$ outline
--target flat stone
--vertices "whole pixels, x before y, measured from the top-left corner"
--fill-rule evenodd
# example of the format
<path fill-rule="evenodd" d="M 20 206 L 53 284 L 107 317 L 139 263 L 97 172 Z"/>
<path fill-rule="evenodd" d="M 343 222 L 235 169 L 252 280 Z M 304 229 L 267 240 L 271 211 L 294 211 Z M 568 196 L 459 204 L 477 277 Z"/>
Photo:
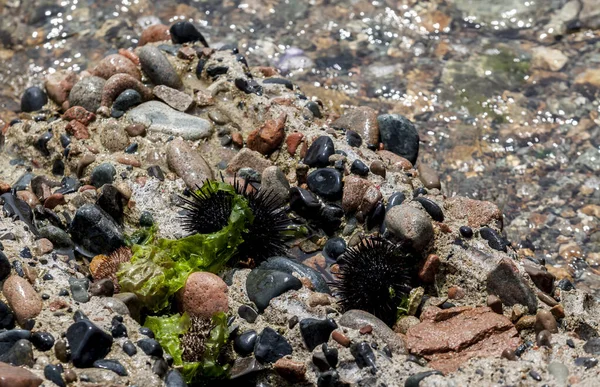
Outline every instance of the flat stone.
<path fill-rule="evenodd" d="M 429 362 L 429 366 L 445 373 L 454 371 L 468 360 L 474 357 L 499 357 L 504 349 L 515 350 L 521 341 L 515 328 L 508 318 L 493 312 L 489 307 L 478 307 L 476 308 L 456 308 L 457 314 L 452 313 L 454 308 L 438 312 L 444 314 L 444 316 L 433 315 L 419 324 L 411 327 L 407 333 L 407 345 L 411 353 L 425 357 Z"/>
<path fill-rule="evenodd" d="M 379 337 L 396 353 L 403 354 L 407 353 L 406 345 L 401 337 L 391 329 L 381 320 L 369 313 L 364 311 L 355 309 L 345 312 L 338 320 L 339 325 L 348 328 L 359 330 L 366 325 L 370 325 L 373 329 L 372 332 Z"/>
<path fill-rule="evenodd" d="M 342 129 L 351 130 L 359 134 L 366 139 L 368 146 L 377 146 L 379 143 L 379 124 L 377 120 L 377 113 L 374 109 L 367 107 L 359 107 L 345 110 L 341 117 L 331 123 L 331 127 L 338 129 Z"/>
<path fill-rule="evenodd" d="M 213 128 L 211 122 L 199 117 L 177 111 L 161 101 L 147 101 L 128 111 L 127 118 L 132 124 L 141 124 L 145 126 L 147 131 L 182 137 L 187 140 L 196 140 L 206 138 L 211 136 L 213 132 Z"/>
<path fill-rule="evenodd" d="M 191 148 L 185 141 L 180 138 L 176 138 L 170 142 L 167 148 L 167 162 L 170 169 L 174 171 L 177 175 L 183 179 L 189 189 L 194 189 L 198 186 L 202 186 L 204 182 L 208 179 L 212 180 L 214 178 L 212 169 L 206 161 L 198 151 Z"/>
<path fill-rule="evenodd" d="M 244 148 L 239 151 L 229 163 L 227 167 L 227 172 L 231 174 L 237 173 L 240 169 L 249 167 L 253 169 L 259 173 L 261 173 L 268 167 L 272 166 L 272 162 L 267 159 L 260 153 L 246 148 Z"/>
<path fill-rule="evenodd" d="M 5 387 L 38 387 L 43 383 L 43 379 L 40 378 L 35 374 L 31 372 L 24 368 L 14 366 L 4 363 L 0 362 L 0 386 Z"/>
<path fill-rule="evenodd" d="M 518 304 L 526 306 L 531 313 L 537 310 L 537 298 L 535 294 L 522 277 L 514 263 L 510 260 L 505 258 L 487 275 L 487 290 L 488 294 L 492 294 L 498 296 L 502 301 L 504 305 L 511 306 Z"/>
<path fill-rule="evenodd" d="M 254 269 L 248 276 L 246 282 L 246 288 L 249 299 L 255 303 L 257 307 L 261 312 L 269 306 L 270 300 L 290 290 L 297 290 L 302 287 L 302 283 L 295 277 L 285 272 L 272 270 Z"/>
<path fill-rule="evenodd" d="M 159 85 L 153 88 L 153 94 L 159 99 L 167 104 L 171 107 L 181 112 L 188 110 L 191 106 L 193 102 L 193 97 L 185 93 L 167 86 Z"/>

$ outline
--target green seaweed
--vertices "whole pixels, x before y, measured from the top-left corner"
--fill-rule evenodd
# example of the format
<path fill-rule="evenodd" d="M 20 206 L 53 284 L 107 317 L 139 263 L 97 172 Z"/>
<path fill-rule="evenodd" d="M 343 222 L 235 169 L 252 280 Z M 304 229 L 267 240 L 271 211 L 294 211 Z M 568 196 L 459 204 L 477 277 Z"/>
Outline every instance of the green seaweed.
<path fill-rule="evenodd" d="M 205 350 L 201 361 L 197 362 L 186 362 L 182 360 L 183 350 L 180 340 L 180 337 L 187 332 L 191 325 L 191 321 L 189 317 L 186 313 L 182 315 L 177 314 L 166 317 L 148 317 L 144 325 L 149 328 L 154 332 L 156 339 L 161 345 L 165 351 L 173 357 L 174 365 L 181 367 L 183 376 L 187 383 L 191 383 L 194 379 L 216 379 L 226 377 L 230 366 L 219 364 L 218 357 L 229 339 L 227 324 L 227 316 L 222 311 L 214 315 L 211 320 L 213 327 L 205 344 Z"/>
<path fill-rule="evenodd" d="M 229 193 L 233 196 L 232 209 L 227 226 L 214 233 L 208 234 L 195 234 L 176 240 L 160 238 L 154 238 L 151 229 L 148 237 L 142 238 L 146 244 L 136 244 L 131 247 L 133 255 L 131 261 L 122 265 L 117 275 L 122 291 L 135 293 L 147 308 L 157 312 L 167 307 L 169 302 L 169 297 L 183 287 L 189 274 L 196 271 L 206 271 L 217 273 L 236 254 L 237 248 L 243 241 L 242 235 L 246 230 L 246 225 L 254 220 L 246 199 L 235 191 L 234 187 L 226 183 L 211 181 L 207 181 L 200 189 L 205 192 L 212 193 L 222 190 Z"/>

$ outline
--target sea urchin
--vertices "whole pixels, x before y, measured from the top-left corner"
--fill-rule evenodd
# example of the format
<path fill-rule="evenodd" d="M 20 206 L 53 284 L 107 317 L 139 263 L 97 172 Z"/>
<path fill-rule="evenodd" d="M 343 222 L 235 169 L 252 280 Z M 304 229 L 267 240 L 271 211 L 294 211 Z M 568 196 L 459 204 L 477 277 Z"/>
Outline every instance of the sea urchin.
<path fill-rule="evenodd" d="M 399 306 L 403 298 L 407 297 L 410 291 L 414 265 L 414 256 L 403 249 L 401 245 L 392 243 L 380 237 L 364 239 L 355 247 L 347 249 L 337 260 L 340 266 L 338 277 L 339 281 L 333 284 L 344 310 L 357 309 L 366 311 L 376 316 L 390 326 L 395 322 Z"/>
<path fill-rule="evenodd" d="M 191 234 L 197 233 L 204 234 L 214 233 L 227 225 L 232 208 L 233 194 L 222 190 L 214 190 L 211 185 L 205 184 L 202 187 L 196 186 L 197 190 L 190 190 L 191 198 L 179 197 L 184 202 L 181 206 L 184 210 L 183 216 L 181 217 L 184 230 Z"/>

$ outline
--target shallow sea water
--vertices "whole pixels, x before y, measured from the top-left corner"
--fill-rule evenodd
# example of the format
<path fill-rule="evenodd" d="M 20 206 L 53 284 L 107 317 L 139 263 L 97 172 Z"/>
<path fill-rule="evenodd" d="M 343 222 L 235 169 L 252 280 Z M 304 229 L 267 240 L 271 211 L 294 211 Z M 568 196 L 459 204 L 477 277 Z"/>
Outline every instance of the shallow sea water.
<path fill-rule="evenodd" d="M 40 84 L 47 73 L 61 69 L 83 70 L 120 48 L 134 48 L 144 26 L 186 20 L 196 23 L 211 45 L 236 44 L 251 65 L 273 65 L 297 83 L 311 97 L 339 112 L 351 105 L 368 105 L 379 111 L 402 113 L 417 123 L 422 139 L 420 160 L 439 171 L 447 195 L 459 194 L 498 203 L 505 214 L 505 233 L 521 255 L 544 261 L 558 277 L 568 277 L 600 295 L 600 122 L 599 115 L 600 63 L 600 0 L 508 0 L 498 1 L 478 0 L 430 1 L 242 0 L 168 1 L 126 0 L 0 0 L 0 119 L 7 121 L 17 116 L 20 95 L 26 87 Z"/>

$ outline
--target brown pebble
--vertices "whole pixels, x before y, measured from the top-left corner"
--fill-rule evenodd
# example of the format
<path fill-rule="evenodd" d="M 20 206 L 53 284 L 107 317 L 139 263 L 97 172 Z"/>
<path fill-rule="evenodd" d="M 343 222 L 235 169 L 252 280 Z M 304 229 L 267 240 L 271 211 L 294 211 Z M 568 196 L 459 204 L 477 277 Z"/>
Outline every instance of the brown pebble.
<path fill-rule="evenodd" d="M 271 77 L 277 75 L 278 75 L 278 71 L 273 67 L 262 66 L 258 66 L 254 68 L 259 71 L 265 77 Z"/>
<path fill-rule="evenodd" d="M 49 253 L 53 250 L 53 245 L 51 241 L 45 238 L 42 238 L 36 241 L 36 251 L 38 255 L 43 255 Z"/>
<path fill-rule="evenodd" d="M 49 97 L 59 105 L 69 101 L 67 101 L 69 93 L 73 87 L 79 80 L 78 74 L 70 70 L 59 70 L 46 76 L 44 85 Z"/>
<path fill-rule="evenodd" d="M 304 134 L 303 134 L 299 132 L 296 132 L 289 134 L 286 139 L 287 150 L 290 155 L 293 156 L 295 155 L 298 146 L 304 137 Z"/>
<path fill-rule="evenodd" d="M 39 295 L 27 280 L 16 275 L 11 275 L 4 283 L 2 290 L 5 297 L 10 307 L 13 311 L 18 322 L 21 326 L 29 319 L 34 318 L 41 312 L 42 306 L 42 301 Z"/>
<path fill-rule="evenodd" d="M 153 42 L 157 42 L 169 40 L 171 39 L 169 30 L 169 26 L 161 24 L 156 24 L 146 28 L 141 34 L 138 46 L 141 47 L 148 43 Z"/>
<path fill-rule="evenodd" d="M 565 317 L 565 313 L 564 308 L 561 304 L 558 304 L 550 309 L 550 311 L 556 319 L 562 319 Z"/>
<path fill-rule="evenodd" d="M 76 173 L 78 177 L 82 177 L 84 174 L 85 168 L 91 164 L 96 160 L 96 156 L 88 153 L 81 157 L 79 161 L 77 166 Z"/>
<path fill-rule="evenodd" d="M 419 178 L 423 185 L 428 189 L 441 189 L 440 179 L 436 171 L 428 165 L 420 163 L 418 167 Z"/>
<path fill-rule="evenodd" d="M 57 193 L 50 195 L 44 202 L 44 207 L 49 209 L 53 209 L 59 205 L 62 205 L 66 203 L 65 199 L 63 194 L 59 193 Z"/>
<path fill-rule="evenodd" d="M 536 320 L 535 316 L 528 315 L 524 315 L 526 316 L 523 316 L 516 322 L 515 327 L 517 331 L 528 330 L 533 329 L 535 325 L 536 321 Z"/>
<path fill-rule="evenodd" d="M 341 332 L 338 330 L 334 330 L 331 335 L 331 338 L 344 347 L 349 347 L 351 342 L 349 338 Z"/>
<path fill-rule="evenodd" d="M 178 292 L 177 297 L 181 307 L 181 310 L 193 316 L 198 316 L 206 318 L 211 318 L 216 312 L 227 312 L 229 308 L 228 303 L 228 285 L 218 276 L 209 272 L 196 272 L 189 275 L 184 287 Z"/>
<path fill-rule="evenodd" d="M 502 302 L 499 297 L 498 297 L 494 295 L 489 295 L 487 299 L 487 306 L 491 308 L 495 313 L 502 314 L 503 312 L 503 306 Z"/>
<path fill-rule="evenodd" d="M 38 387 L 45 381 L 27 369 L 0 362 L 0 387 Z"/>
<path fill-rule="evenodd" d="M 167 149 L 167 161 L 169 168 L 182 178 L 189 188 L 193 188 L 197 185 L 201 187 L 205 180 L 209 179 L 213 179 L 213 172 L 210 166 L 202 156 L 198 150 L 193 150 L 182 138 L 177 138 L 169 142 Z"/>
<path fill-rule="evenodd" d="M 127 89 L 133 89 L 140 93 L 144 102 L 153 98 L 152 90 L 147 87 L 134 77 L 128 74 L 115 74 L 106 81 L 103 88 L 101 105 L 107 107 L 111 106 L 116 97 Z"/>
<path fill-rule="evenodd" d="M 75 120 L 86 126 L 88 125 L 96 119 L 96 115 L 94 113 L 87 111 L 84 107 L 80 106 L 74 106 L 66 110 L 62 117 L 64 121 L 71 121 Z"/>
<path fill-rule="evenodd" d="M 82 140 L 89 139 L 90 137 L 89 131 L 85 125 L 78 121 L 73 120 L 67 124 L 65 129 L 67 133 L 73 136 L 77 139 Z"/>
<path fill-rule="evenodd" d="M 330 305 L 331 301 L 327 295 L 328 294 L 320 293 L 312 293 L 309 297 L 307 301 L 307 303 L 310 307 L 323 306 Z"/>
<path fill-rule="evenodd" d="M 242 134 L 239 132 L 233 132 L 231 136 L 233 145 L 238 148 L 242 148 L 244 144 L 244 142 Z"/>
<path fill-rule="evenodd" d="M 73 370 L 69 369 L 67 369 L 64 373 L 64 379 L 67 384 L 75 382 L 77 379 L 77 375 Z"/>
<path fill-rule="evenodd" d="M 284 357 L 279 359 L 274 363 L 273 367 L 276 372 L 282 377 L 288 381 L 292 383 L 299 383 L 305 380 L 305 375 L 307 371 L 307 368 L 305 364 L 300 362 L 295 361 L 287 357 Z"/>
<path fill-rule="evenodd" d="M 92 74 L 105 79 L 108 79 L 116 74 L 127 74 L 138 80 L 141 80 L 141 75 L 140 71 L 134 63 L 128 58 L 119 54 L 111 54 L 102 59 L 91 71 Z"/>
<path fill-rule="evenodd" d="M 23 269 L 25 276 L 30 284 L 34 285 L 36 280 L 38 276 L 38 272 L 37 269 L 28 265 L 23 265 Z"/>
<path fill-rule="evenodd" d="M 465 291 L 460 287 L 457 286 L 453 286 L 448 289 L 448 298 L 451 299 L 455 300 L 459 300 L 465 297 Z"/>
<path fill-rule="evenodd" d="M 3 194 L 8 192 L 12 189 L 11 188 L 10 184 L 6 183 L 7 182 L 0 181 L 0 194 Z"/>
<path fill-rule="evenodd" d="M 260 128 L 256 129 L 249 134 L 247 140 L 247 146 L 249 149 L 257 151 L 264 155 L 269 155 L 279 148 L 285 137 L 285 133 L 284 126 L 286 121 L 287 115 L 286 113 L 282 113 L 276 120 L 267 120 Z"/>
<path fill-rule="evenodd" d="M 132 51 L 128 49 L 122 48 L 118 49 L 118 54 L 122 55 L 128 59 L 137 66 L 140 64 L 139 57 Z"/>
<path fill-rule="evenodd" d="M 374 174 L 383 177 L 385 180 L 386 176 L 386 170 L 385 166 L 382 161 L 376 160 L 371 163 L 370 167 L 370 171 Z"/>
<path fill-rule="evenodd" d="M 557 323 L 554 317 L 550 311 L 542 309 L 537 311 L 535 318 L 535 332 L 539 332 L 543 330 L 547 330 L 551 333 L 558 333 Z"/>
<path fill-rule="evenodd" d="M 441 262 L 439 256 L 434 254 L 430 254 L 427 258 L 423 266 L 419 272 L 419 278 L 424 282 L 429 283 L 433 283 L 435 280 L 435 275 L 439 267 Z"/>
<path fill-rule="evenodd" d="M 547 305 L 551 307 L 558 305 L 558 302 L 552 298 L 552 297 L 545 293 L 541 291 L 538 291 L 537 294 L 538 298 Z"/>
<path fill-rule="evenodd" d="M 36 206 L 40 204 L 40 202 L 36 195 L 32 192 L 24 190 L 22 191 L 17 191 L 17 197 L 22 200 L 26 202 L 31 208 L 35 208 Z"/>
<path fill-rule="evenodd" d="M 125 155 L 120 155 L 116 157 L 116 161 L 121 164 L 128 165 L 139 168 L 141 166 L 141 162 L 134 157 L 135 156 Z"/>
<path fill-rule="evenodd" d="M 126 133 L 131 137 L 142 136 L 142 137 L 146 135 L 146 127 L 142 124 L 130 124 L 132 125 L 128 125 L 125 129 Z"/>
<path fill-rule="evenodd" d="M 501 357 L 509 360 L 513 361 L 517 360 L 517 357 L 514 351 L 507 348 L 502 352 Z"/>
<path fill-rule="evenodd" d="M 194 59 L 196 56 L 196 52 L 194 48 L 187 46 L 183 46 L 185 47 L 182 47 L 178 50 L 177 55 L 178 58 L 190 61 Z"/>
<path fill-rule="evenodd" d="M 551 347 L 551 338 L 552 334 L 548 331 L 546 330 L 542 330 L 537 334 L 536 339 L 536 344 L 541 347 L 543 346 L 547 347 Z"/>
<path fill-rule="evenodd" d="M 370 325 L 365 325 L 359 329 L 359 333 L 363 335 L 368 334 L 369 334 L 373 331 L 373 327 Z"/>

